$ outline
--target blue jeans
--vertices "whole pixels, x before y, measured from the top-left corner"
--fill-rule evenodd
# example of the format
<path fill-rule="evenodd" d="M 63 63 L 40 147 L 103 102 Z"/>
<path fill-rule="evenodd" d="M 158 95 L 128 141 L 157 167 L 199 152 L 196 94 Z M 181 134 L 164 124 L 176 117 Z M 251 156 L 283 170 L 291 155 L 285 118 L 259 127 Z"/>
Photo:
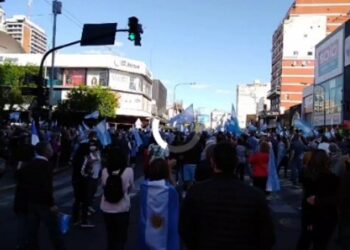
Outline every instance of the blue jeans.
<path fill-rule="evenodd" d="M 37 242 L 40 224 L 42 222 L 44 223 L 48 231 L 50 239 L 53 245 L 55 250 L 66 250 L 64 243 L 59 227 L 58 219 L 58 215 L 51 211 L 49 207 L 36 204 L 29 204 L 28 223 L 28 231 L 29 246 L 30 244 L 29 250 L 37 249 Z"/>
<path fill-rule="evenodd" d="M 299 177 L 303 162 L 303 159 L 295 158 L 292 160 L 291 171 L 292 171 L 291 176 L 291 180 L 295 186 L 298 183 L 299 179 Z"/>

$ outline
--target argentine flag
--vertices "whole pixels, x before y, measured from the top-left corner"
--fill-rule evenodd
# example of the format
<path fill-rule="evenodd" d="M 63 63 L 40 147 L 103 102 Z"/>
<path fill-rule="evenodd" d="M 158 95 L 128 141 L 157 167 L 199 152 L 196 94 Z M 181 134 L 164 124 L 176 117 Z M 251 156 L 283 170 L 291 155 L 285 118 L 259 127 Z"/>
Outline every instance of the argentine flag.
<path fill-rule="evenodd" d="M 35 123 L 33 120 L 31 127 L 31 144 L 34 146 L 40 142 L 39 137 L 39 135 L 37 129 L 35 125 Z"/>
<path fill-rule="evenodd" d="M 276 161 L 274 153 L 272 146 L 270 146 L 269 160 L 268 165 L 268 177 L 266 190 L 270 192 L 276 192 L 280 191 L 280 185 L 279 178 L 277 172 Z"/>
<path fill-rule="evenodd" d="M 95 128 L 95 132 L 97 133 L 97 136 L 100 141 L 101 145 L 104 147 L 111 144 L 112 140 L 108 130 L 107 129 L 107 125 L 106 120 L 102 120 Z"/>
<path fill-rule="evenodd" d="M 179 211 L 179 196 L 174 187 L 164 180 L 154 181 L 145 180 L 140 186 L 141 208 L 140 233 L 140 250 L 180 250 L 180 240 L 178 231 Z"/>

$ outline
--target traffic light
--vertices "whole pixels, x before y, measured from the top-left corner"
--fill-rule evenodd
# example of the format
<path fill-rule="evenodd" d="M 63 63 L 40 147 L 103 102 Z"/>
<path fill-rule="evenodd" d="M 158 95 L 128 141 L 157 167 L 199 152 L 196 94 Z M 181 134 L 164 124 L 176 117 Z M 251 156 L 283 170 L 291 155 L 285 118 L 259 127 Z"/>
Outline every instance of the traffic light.
<path fill-rule="evenodd" d="M 128 38 L 130 41 L 134 41 L 134 45 L 137 46 L 141 46 L 141 34 L 143 34 L 143 31 L 142 26 L 143 25 L 139 24 L 138 18 L 134 17 L 130 17 L 129 20 L 128 27 L 129 25 L 129 33 Z"/>

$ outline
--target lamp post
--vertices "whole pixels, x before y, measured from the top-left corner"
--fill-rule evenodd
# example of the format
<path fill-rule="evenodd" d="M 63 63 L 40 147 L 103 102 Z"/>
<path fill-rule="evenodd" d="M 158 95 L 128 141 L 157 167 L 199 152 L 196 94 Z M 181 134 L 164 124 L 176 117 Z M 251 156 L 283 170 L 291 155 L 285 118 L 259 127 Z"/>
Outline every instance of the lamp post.
<path fill-rule="evenodd" d="M 191 82 L 187 83 L 179 83 L 174 86 L 173 98 L 174 110 L 174 114 L 176 110 L 176 90 L 178 86 L 187 85 L 196 85 L 196 83 L 194 82 Z"/>

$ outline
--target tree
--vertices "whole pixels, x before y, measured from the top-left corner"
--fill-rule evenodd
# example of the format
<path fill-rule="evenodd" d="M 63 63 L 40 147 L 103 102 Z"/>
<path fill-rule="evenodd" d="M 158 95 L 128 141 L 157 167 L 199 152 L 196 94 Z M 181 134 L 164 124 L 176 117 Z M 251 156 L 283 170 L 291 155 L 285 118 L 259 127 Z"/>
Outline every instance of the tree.
<path fill-rule="evenodd" d="M 119 106 L 119 95 L 109 89 L 100 87 L 94 87 L 80 86 L 80 87 L 72 89 L 68 95 L 68 99 L 64 101 L 58 105 L 58 111 L 63 112 L 71 111 L 76 112 L 84 112 L 88 113 L 96 111 L 99 111 L 101 116 L 106 117 L 115 117 L 116 110 Z"/>
<path fill-rule="evenodd" d="M 35 83 L 33 80 L 28 82 L 26 79 L 33 79 L 35 78 L 30 76 L 36 76 L 39 71 L 39 67 L 33 65 L 21 66 L 16 65 L 11 63 L 5 63 L 0 66 L 0 109 L 4 109 L 3 108 L 5 104 L 9 104 L 11 110 L 15 104 L 20 106 L 24 104 L 29 104 L 33 100 L 34 96 L 23 96 L 21 92 L 21 88 L 25 85 L 29 87 L 31 86 L 35 87 Z"/>

